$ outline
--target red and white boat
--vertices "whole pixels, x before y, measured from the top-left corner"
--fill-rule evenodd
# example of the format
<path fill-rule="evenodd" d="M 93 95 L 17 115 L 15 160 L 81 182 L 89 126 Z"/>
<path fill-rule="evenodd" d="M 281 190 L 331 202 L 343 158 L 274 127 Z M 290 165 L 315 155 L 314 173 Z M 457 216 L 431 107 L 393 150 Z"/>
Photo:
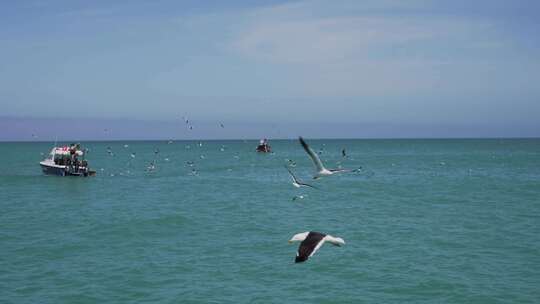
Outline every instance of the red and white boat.
<path fill-rule="evenodd" d="M 84 158 L 85 152 L 81 150 L 79 144 L 73 144 L 70 146 L 54 147 L 50 152 L 47 158 L 40 162 L 40 165 L 44 174 L 48 175 L 67 176 L 90 176 L 95 175 L 96 172 L 88 168 L 88 163 Z"/>

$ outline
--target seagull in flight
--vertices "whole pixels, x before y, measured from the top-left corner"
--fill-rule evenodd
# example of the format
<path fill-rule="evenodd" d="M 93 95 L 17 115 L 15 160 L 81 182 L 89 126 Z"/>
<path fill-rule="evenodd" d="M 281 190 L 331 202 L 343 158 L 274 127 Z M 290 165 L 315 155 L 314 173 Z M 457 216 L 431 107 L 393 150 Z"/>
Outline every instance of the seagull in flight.
<path fill-rule="evenodd" d="M 292 179 L 292 185 L 297 188 L 299 188 L 303 186 L 312 188 L 317 189 L 316 187 L 309 184 L 304 183 L 298 180 L 296 176 L 294 174 L 289 168 L 285 166 L 285 167 L 289 173 Z"/>
<path fill-rule="evenodd" d="M 345 244 L 345 242 L 342 238 L 334 237 L 330 235 L 312 231 L 300 233 L 294 235 L 289 241 L 289 243 L 300 241 L 301 242 L 296 255 L 295 263 L 306 262 L 310 257 L 314 255 L 319 248 L 326 242 L 328 242 L 338 247 Z"/>
<path fill-rule="evenodd" d="M 315 166 L 317 171 L 313 178 L 316 179 L 322 177 L 344 172 L 348 172 L 351 170 L 345 169 L 326 169 L 322 163 L 319 157 L 308 145 L 301 136 L 300 138 L 299 136 L 299 140 L 302 146 L 309 156 L 313 162 Z"/>

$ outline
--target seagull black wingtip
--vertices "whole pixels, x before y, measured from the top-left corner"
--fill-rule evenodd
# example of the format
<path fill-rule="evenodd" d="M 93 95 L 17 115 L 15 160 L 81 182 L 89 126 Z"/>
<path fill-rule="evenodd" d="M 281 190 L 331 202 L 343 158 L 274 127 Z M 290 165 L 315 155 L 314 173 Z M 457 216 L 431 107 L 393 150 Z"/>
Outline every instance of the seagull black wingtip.
<path fill-rule="evenodd" d="M 301 136 L 300 135 L 299 140 L 300 142 L 302 146 L 303 146 L 306 151 L 308 150 L 308 146 L 307 144 Z"/>
<path fill-rule="evenodd" d="M 295 263 L 300 263 L 304 262 L 308 260 L 308 257 L 304 257 L 298 256 L 295 259 Z"/>

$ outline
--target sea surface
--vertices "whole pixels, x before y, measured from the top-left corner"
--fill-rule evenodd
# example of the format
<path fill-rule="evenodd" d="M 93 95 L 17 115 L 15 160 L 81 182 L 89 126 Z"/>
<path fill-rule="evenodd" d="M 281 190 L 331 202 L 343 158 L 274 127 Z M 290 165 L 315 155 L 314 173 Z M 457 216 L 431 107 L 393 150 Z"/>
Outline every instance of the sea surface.
<path fill-rule="evenodd" d="M 328 166 L 359 169 L 355 172 L 312 180 L 313 166 L 297 140 L 270 140 L 273 154 L 258 154 L 253 151 L 258 141 L 198 141 L 81 142 L 88 150 L 87 159 L 98 175 L 88 178 L 43 176 L 38 163 L 49 151 L 53 143 L 0 143 L 0 303 L 540 303 L 540 139 L 394 140 L 307 140 Z M 297 246 L 287 242 L 294 234 L 312 230 L 344 238 L 347 245 L 338 248 L 326 243 L 307 263 L 294 264 Z M 320 189 L 294 189 L 286 169 L 287 164 L 303 181 L 311 183 Z M 156 169 L 146 170 L 152 160 Z"/>

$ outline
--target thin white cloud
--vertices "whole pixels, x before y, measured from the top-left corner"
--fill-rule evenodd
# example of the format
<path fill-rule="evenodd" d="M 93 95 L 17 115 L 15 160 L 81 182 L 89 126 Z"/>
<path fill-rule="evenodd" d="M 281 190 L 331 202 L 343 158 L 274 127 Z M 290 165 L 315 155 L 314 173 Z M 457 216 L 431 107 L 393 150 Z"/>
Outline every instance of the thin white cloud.
<path fill-rule="evenodd" d="M 489 23 L 481 20 L 460 19 L 456 17 L 435 18 L 415 16 L 352 14 L 337 9 L 333 3 L 307 1 L 256 10 L 245 14 L 239 18 L 244 20 L 244 27 L 236 32 L 229 44 L 229 49 L 240 56 L 265 63 L 286 65 L 299 74 L 299 81 L 296 85 L 300 95 L 319 96 L 348 96 L 372 94 L 388 94 L 389 90 L 397 94 L 420 90 L 429 90 L 436 86 L 441 74 L 441 68 L 445 65 L 460 63 L 460 58 L 445 56 L 450 51 L 444 47 L 460 49 L 495 46 L 500 47 L 501 43 L 494 39 L 494 32 Z M 391 9 L 404 4 L 392 1 L 377 4 L 378 9 L 386 8 Z M 419 5 L 418 2 L 409 5 Z"/>
<path fill-rule="evenodd" d="M 347 61 L 356 61 L 365 57 L 376 47 L 395 47 L 409 42 L 432 38 L 437 34 L 435 29 L 428 29 L 422 25 L 411 24 L 403 20 L 391 20 L 387 18 L 347 17 L 333 17 L 299 21 L 284 21 L 276 23 L 266 22 L 262 23 L 254 22 L 249 29 L 238 36 L 236 40 L 232 42 L 232 48 L 244 55 L 276 62 L 299 63 L 315 63 L 320 64 L 337 63 Z"/>

